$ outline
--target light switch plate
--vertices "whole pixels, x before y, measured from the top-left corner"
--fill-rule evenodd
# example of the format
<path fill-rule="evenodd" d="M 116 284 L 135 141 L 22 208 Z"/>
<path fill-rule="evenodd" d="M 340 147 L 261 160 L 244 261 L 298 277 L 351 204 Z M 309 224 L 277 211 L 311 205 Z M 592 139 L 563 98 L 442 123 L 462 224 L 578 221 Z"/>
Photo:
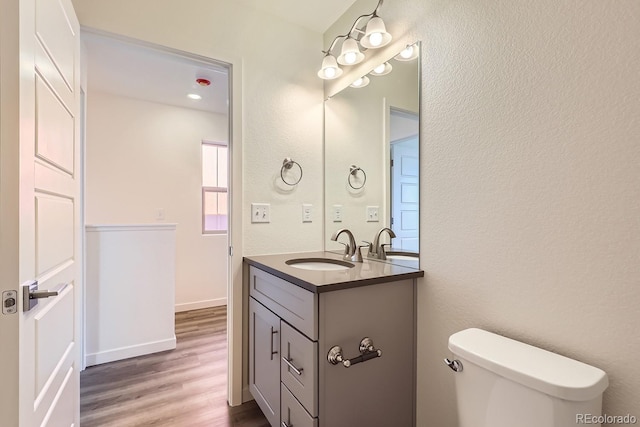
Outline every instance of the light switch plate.
<path fill-rule="evenodd" d="M 379 207 L 377 206 L 367 206 L 366 211 L 366 221 L 369 222 L 378 222 L 379 220 Z"/>
<path fill-rule="evenodd" d="M 270 223 L 270 204 L 266 203 L 251 203 L 251 223 Z"/>

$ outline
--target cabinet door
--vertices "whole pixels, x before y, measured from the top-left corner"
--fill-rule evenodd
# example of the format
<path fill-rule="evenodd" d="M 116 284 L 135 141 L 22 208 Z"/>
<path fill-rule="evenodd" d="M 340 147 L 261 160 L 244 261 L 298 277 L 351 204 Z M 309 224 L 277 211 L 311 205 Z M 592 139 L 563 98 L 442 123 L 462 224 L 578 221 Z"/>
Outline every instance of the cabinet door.
<path fill-rule="evenodd" d="M 250 315 L 249 332 L 249 379 L 250 391 L 270 423 L 272 427 L 279 427 L 280 421 L 280 319 L 274 314 L 252 298 L 250 298 L 249 311 Z"/>

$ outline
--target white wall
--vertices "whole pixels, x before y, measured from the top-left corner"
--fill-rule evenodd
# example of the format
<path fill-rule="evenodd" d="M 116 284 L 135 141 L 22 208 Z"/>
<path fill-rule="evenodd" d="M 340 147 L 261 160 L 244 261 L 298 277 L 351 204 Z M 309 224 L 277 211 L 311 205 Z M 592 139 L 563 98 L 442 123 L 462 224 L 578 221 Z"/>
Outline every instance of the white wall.
<path fill-rule="evenodd" d="M 573 1 L 543 0 L 530 2 L 462 0 L 450 1 L 399 0 L 385 3 L 380 13 L 398 44 L 419 40 L 423 42 L 421 148 L 421 265 L 427 276 L 419 283 L 418 322 L 418 426 L 455 426 L 456 421 L 453 373 L 441 361 L 448 355 L 447 338 L 454 332 L 474 325 L 593 364 L 609 373 L 610 385 L 604 396 L 604 412 L 611 415 L 640 415 L 640 366 L 635 362 L 640 351 L 639 333 L 640 307 L 640 119 L 640 2 L 629 0 Z M 350 16 L 370 11 L 371 2 L 358 1 Z M 328 88 L 328 93 L 347 83 L 350 77 Z"/>
<path fill-rule="evenodd" d="M 161 222 L 177 223 L 176 244 L 176 311 L 226 304 L 227 292 L 227 235 L 202 235 L 201 193 L 202 185 L 201 143 L 203 139 L 223 142 L 227 141 L 228 118 L 222 115 L 122 97 L 92 90 L 89 76 L 87 116 L 86 171 L 86 220 L 88 224 L 144 224 L 156 222 L 157 209 L 163 209 L 165 217 Z"/>

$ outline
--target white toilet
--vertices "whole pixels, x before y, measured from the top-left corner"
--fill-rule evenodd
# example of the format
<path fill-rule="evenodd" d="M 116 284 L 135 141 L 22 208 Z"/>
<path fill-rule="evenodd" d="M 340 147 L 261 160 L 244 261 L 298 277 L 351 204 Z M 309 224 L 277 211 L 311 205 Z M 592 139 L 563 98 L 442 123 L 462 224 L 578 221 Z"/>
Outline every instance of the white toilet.
<path fill-rule="evenodd" d="M 449 348 L 457 360 L 444 359 L 454 371 L 460 427 L 574 427 L 581 424 L 593 426 L 601 414 L 602 394 L 608 385 L 607 375 L 604 371 L 569 358 L 498 335 L 480 329 L 472 328 L 453 334 L 449 339 Z"/>

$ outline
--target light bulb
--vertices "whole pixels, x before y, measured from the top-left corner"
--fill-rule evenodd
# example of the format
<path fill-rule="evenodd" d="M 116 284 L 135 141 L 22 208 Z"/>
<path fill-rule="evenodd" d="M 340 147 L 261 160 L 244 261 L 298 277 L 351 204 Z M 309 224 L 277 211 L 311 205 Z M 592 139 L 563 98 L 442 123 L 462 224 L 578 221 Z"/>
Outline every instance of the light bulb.
<path fill-rule="evenodd" d="M 367 86 L 370 82 L 369 78 L 366 76 L 362 76 L 364 77 L 359 78 L 353 82 L 350 86 L 354 88 L 361 88 Z"/>
<path fill-rule="evenodd" d="M 374 32 L 376 33 L 372 33 L 369 37 L 370 44 L 373 46 L 380 46 L 382 42 L 382 34 L 378 32 Z"/>
<path fill-rule="evenodd" d="M 336 73 L 336 68 L 334 67 L 328 67 L 324 69 L 324 73 L 325 77 L 330 78 L 331 78 L 335 77 Z"/>
<path fill-rule="evenodd" d="M 382 73 L 385 69 L 385 63 L 383 63 L 374 68 L 374 73 L 378 74 Z"/>
<path fill-rule="evenodd" d="M 317 74 L 319 78 L 326 79 L 333 79 L 339 77 L 342 73 L 342 69 L 339 68 L 335 57 L 331 55 L 326 55 L 323 60 L 321 68 Z"/>
<path fill-rule="evenodd" d="M 355 52 L 349 52 L 344 55 L 344 62 L 347 64 L 352 64 L 356 62 L 357 57 Z"/>
<path fill-rule="evenodd" d="M 413 46 L 409 46 L 406 48 L 400 53 L 401 57 L 406 59 L 410 58 L 413 54 Z"/>

